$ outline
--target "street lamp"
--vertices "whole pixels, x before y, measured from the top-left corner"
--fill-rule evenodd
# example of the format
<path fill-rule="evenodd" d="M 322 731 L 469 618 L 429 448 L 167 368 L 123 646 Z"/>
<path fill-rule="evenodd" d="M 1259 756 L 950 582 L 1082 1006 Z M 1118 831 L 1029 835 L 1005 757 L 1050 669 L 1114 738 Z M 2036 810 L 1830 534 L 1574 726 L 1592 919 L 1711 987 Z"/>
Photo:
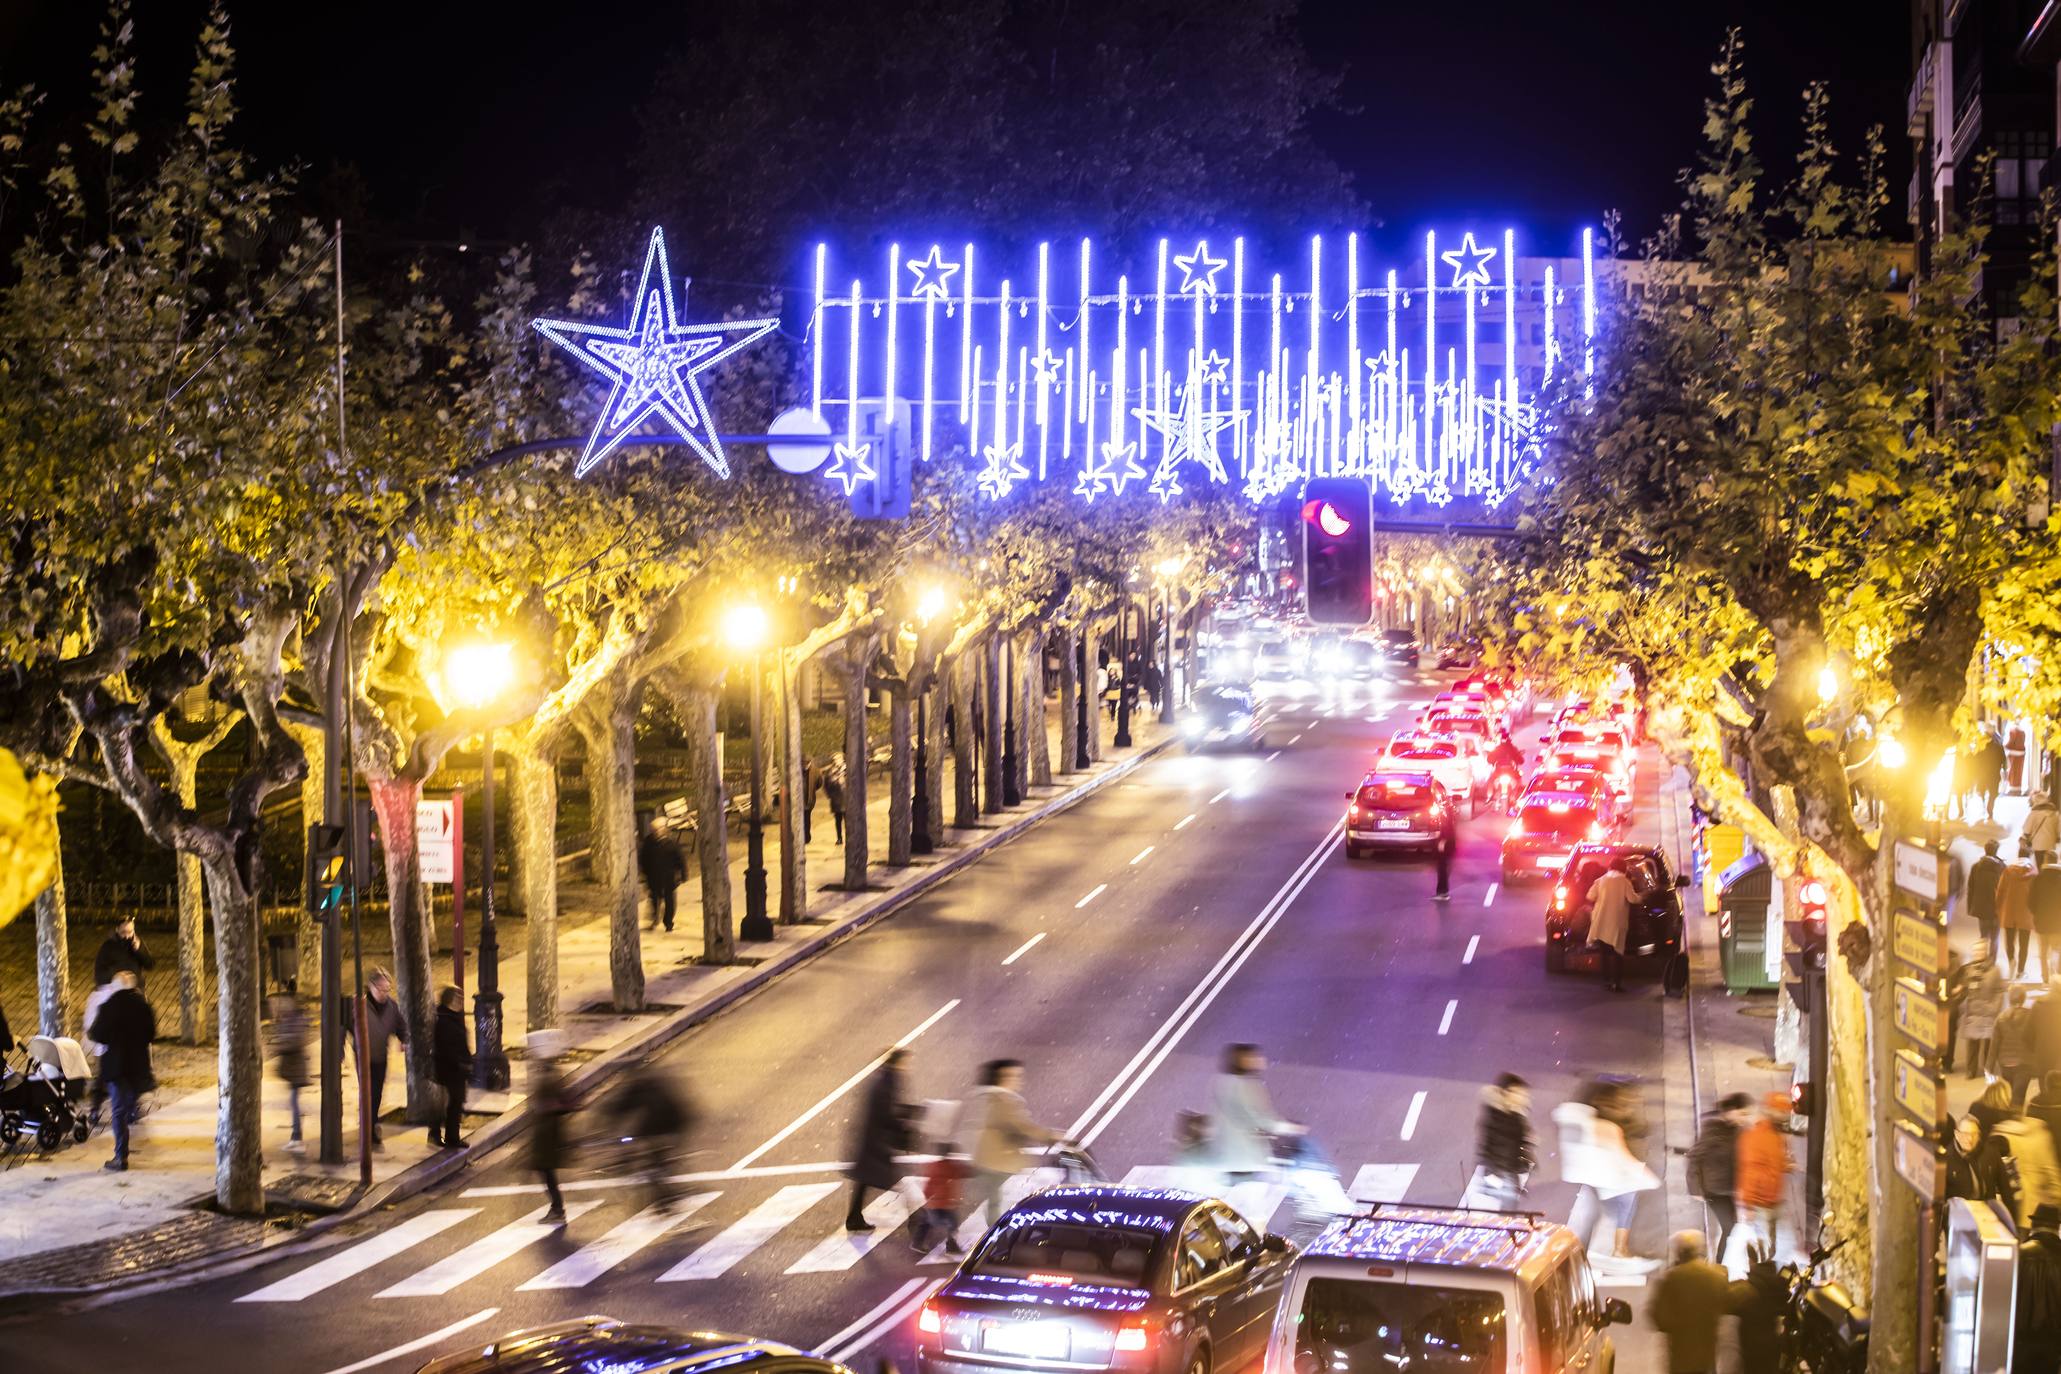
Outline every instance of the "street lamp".
<path fill-rule="evenodd" d="M 1877 748 L 1880 761 L 1885 768 L 1892 770 L 1899 770 L 1904 767 L 1907 760 L 1906 750 L 1898 738 L 1885 730 L 1880 736 Z"/>
<path fill-rule="evenodd" d="M 767 911 L 767 879 L 764 864 L 763 813 L 764 766 L 762 720 L 762 668 L 759 653 L 768 635 L 768 616 L 757 603 L 741 603 L 730 608 L 723 617 L 723 638 L 735 652 L 751 657 L 750 718 L 749 813 L 747 827 L 747 867 L 745 873 L 745 915 L 738 934 L 745 941 L 769 941 L 775 937 Z"/>
<path fill-rule="evenodd" d="M 1838 696 L 1840 689 L 1840 681 L 1837 671 L 1829 664 L 1820 668 L 1817 678 L 1816 688 L 1819 701 L 1823 705 L 1830 705 Z"/>
<path fill-rule="evenodd" d="M 928 684 L 917 696 L 917 734 L 915 754 L 915 776 L 912 801 L 911 853 L 917 855 L 934 853 L 935 844 L 929 825 L 930 798 L 927 735 L 927 704 L 930 691 Z M 919 639 L 922 631 L 946 609 L 947 593 L 942 585 L 932 583 L 919 593 L 914 610 Z"/>
<path fill-rule="evenodd" d="M 494 728 L 490 723 L 483 731 L 482 768 L 482 803 L 484 812 L 479 980 L 474 1009 L 475 1029 L 474 1086 L 484 1091 L 506 1090 L 511 1079 L 503 1041 L 502 997 L 498 985 L 498 940 L 494 900 L 495 828 L 495 765 Z M 507 643 L 477 642 L 456 647 L 445 656 L 444 677 L 460 704 L 482 711 L 503 693 L 512 677 L 512 649 Z"/>
<path fill-rule="evenodd" d="M 1172 579 L 1177 576 L 1185 564 L 1185 558 L 1171 557 L 1159 561 L 1155 569 L 1162 583 L 1161 601 L 1164 626 L 1164 655 L 1162 663 L 1162 688 L 1160 718 L 1163 724 L 1172 724 L 1175 719 L 1175 677 L 1172 611 Z"/>

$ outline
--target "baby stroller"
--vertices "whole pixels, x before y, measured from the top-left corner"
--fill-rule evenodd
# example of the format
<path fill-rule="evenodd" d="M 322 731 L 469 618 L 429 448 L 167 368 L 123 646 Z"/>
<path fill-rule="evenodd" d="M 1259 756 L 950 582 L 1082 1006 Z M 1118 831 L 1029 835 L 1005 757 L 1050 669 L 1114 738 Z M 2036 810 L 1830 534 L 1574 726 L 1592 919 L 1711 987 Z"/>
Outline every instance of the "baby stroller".
<path fill-rule="evenodd" d="M 86 1141 L 92 1125 L 81 1107 L 92 1077 L 85 1054 L 78 1041 L 63 1037 L 34 1036 L 26 1042 L 24 1062 L 19 1072 L 0 1062 L 0 1144 L 13 1146 L 31 1134 L 40 1150 L 47 1152 L 58 1148 L 67 1132 L 78 1142 Z"/>

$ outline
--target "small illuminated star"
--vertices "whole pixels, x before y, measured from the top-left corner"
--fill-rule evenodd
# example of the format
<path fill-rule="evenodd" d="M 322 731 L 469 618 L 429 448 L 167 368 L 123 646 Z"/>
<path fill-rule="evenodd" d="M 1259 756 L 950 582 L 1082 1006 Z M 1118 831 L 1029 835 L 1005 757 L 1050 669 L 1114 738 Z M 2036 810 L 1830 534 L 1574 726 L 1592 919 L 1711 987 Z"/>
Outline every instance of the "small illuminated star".
<path fill-rule="evenodd" d="M 533 326 L 613 385 L 574 473 L 581 477 L 617 447 L 635 437 L 636 429 L 653 414 L 663 417 L 720 477 L 731 473 L 697 376 L 777 328 L 778 320 L 727 321 L 683 326 L 677 322 L 662 231 L 654 228 L 627 329 L 574 321 L 536 319 Z"/>
<path fill-rule="evenodd" d="M 854 445 L 844 442 L 834 444 L 834 460 L 825 471 L 826 477 L 840 483 L 845 496 L 850 497 L 859 483 L 873 481 L 876 477 L 875 469 L 865 461 L 871 444 Z"/>
<path fill-rule="evenodd" d="M 1094 497 L 1110 489 L 1121 495 L 1128 482 L 1145 477 L 1145 470 L 1135 462 L 1139 445 L 1134 441 L 1121 443 L 1106 441 L 1100 445 L 1100 460 L 1091 455 L 1075 485 L 1074 492 L 1092 502 Z"/>
<path fill-rule="evenodd" d="M 1217 294 L 1216 277 L 1228 264 L 1226 259 L 1210 257 L 1207 240 L 1198 242 L 1193 252 L 1185 255 L 1176 255 L 1174 261 L 1184 274 L 1179 293 L 1213 296 Z"/>
<path fill-rule="evenodd" d="M 1200 370 L 1203 381 L 1213 386 L 1223 386 L 1227 379 L 1229 361 L 1213 349 L 1201 362 Z"/>
<path fill-rule="evenodd" d="M 1471 231 L 1464 233 L 1460 248 L 1441 253 L 1441 259 L 1454 270 L 1451 286 L 1458 288 L 1473 285 L 1488 286 L 1491 280 L 1487 264 L 1496 255 L 1497 249 L 1479 247 Z"/>
<path fill-rule="evenodd" d="M 1016 482 L 1029 477 L 1028 469 L 1017 461 L 1022 451 L 1022 444 L 1018 442 L 1006 445 L 990 444 L 983 450 L 987 463 L 978 480 L 978 484 L 983 493 L 993 499 L 999 499 L 1007 495 Z"/>
<path fill-rule="evenodd" d="M 916 281 L 910 292 L 911 299 L 946 299 L 950 293 L 950 277 L 960 269 L 960 263 L 943 261 L 939 246 L 934 243 L 925 259 L 910 258 L 906 265 L 915 275 Z"/>
<path fill-rule="evenodd" d="M 1060 375 L 1063 361 L 1047 348 L 1029 359 L 1029 365 L 1039 386 L 1051 390 L 1056 390 L 1060 385 Z"/>

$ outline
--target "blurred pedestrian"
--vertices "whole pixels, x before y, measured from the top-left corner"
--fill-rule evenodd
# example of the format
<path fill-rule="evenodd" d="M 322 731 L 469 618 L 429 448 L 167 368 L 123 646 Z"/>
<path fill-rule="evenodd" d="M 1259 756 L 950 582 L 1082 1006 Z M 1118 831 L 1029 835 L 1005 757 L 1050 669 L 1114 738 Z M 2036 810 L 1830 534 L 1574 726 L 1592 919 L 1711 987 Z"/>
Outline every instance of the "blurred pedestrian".
<path fill-rule="evenodd" d="M 1639 1193 L 1659 1187 L 1658 1177 L 1628 1150 L 1622 1130 L 1589 1103 L 1577 1100 L 1561 1104 L 1552 1114 L 1559 1132 L 1562 1180 L 1579 1188 L 1567 1224 L 1594 1261 L 1608 1267 L 1651 1269 L 1657 1263 L 1630 1254 L 1629 1231 Z M 1599 1253 L 1593 1243 L 1598 1220 L 1607 1220 L 1614 1240 L 1608 1254 Z"/>
<path fill-rule="evenodd" d="M 2000 1121 L 1991 1131 L 2010 1162 L 2003 1171 L 2006 1204 L 2021 1232 L 2028 1223 L 2033 1212 L 2044 1205 L 2061 1206 L 2061 1159 L 2057 1159 L 2054 1141 L 2043 1123 L 2014 1112 Z"/>
<path fill-rule="evenodd" d="M 611 1110 L 618 1134 L 628 1139 L 631 1168 L 644 1179 L 649 1204 L 670 1212 L 677 1204 L 679 1191 L 671 1176 L 675 1166 L 685 1158 L 697 1115 L 684 1091 L 655 1060 L 643 1060 L 631 1072 L 618 1091 Z"/>
<path fill-rule="evenodd" d="M 668 823 L 663 817 L 653 816 L 638 847 L 637 859 L 639 870 L 651 902 L 651 916 L 647 928 L 655 928 L 661 924 L 668 933 L 673 932 L 676 917 L 677 889 L 684 875 L 685 861 L 680 845 L 673 837 Z"/>
<path fill-rule="evenodd" d="M 2029 1371 L 2050 1374 L 2061 1367 L 2061 1207 L 2042 1205 L 2034 1210 L 2019 1248 L 2014 1305 L 2013 1374 Z"/>
<path fill-rule="evenodd" d="M 1621 993 L 1625 991 L 1622 979 L 1624 955 L 1629 935 L 1629 916 L 1635 892 L 1630 878 L 1624 871 L 1608 867 L 1592 884 L 1588 893 L 1591 906 L 1589 941 L 1600 952 L 1607 990 Z"/>
<path fill-rule="evenodd" d="M 153 967 L 156 962 L 139 937 L 133 917 L 124 916 L 118 920 L 97 951 L 93 971 L 93 981 L 96 988 L 110 984 L 118 972 L 127 971 L 136 975 L 136 988 L 141 991 L 144 972 Z"/>
<path fill-rule="evenodd" d="M 1968 987 L 1963 1005 L 1961 1035 L 1968 1047 L 1967 1062 L 1967 1078 L 1974 1079 L 1982 1077 L 1992 1069 L 1992 1042 L 1996 1021 L 2003 1011 L 2005 983 L 1998 961 L 1986 958 L 1978 965 L 1971 965 Z"/>
<path fill-rule="evenodd" d="M 802 801 L 801 814 L 804 844 L 812 840 L 813 810 L 817 800 L 818 788 L 818 769 L 813 759 L 804 757 L 802 765 Z"/>
<path fill-rule="evenodd" d="M 2035 791 L 2030 800 L 2027 814 L 2022 823 L 2018 842 L 2020 855 L 2028 857 L 2041 866 L 2054 861 L 2061 846 L 2061 811 L 2047 789 Z"/>
<path fill-rule="evenodd" d="M 563 1051 L 564 1036 L 555 1029 L 545 1028 L 529 1032 L 526 1042 L 528 1048 L 530 1113 L 532 1122 L 529 1162 L 545 1186 L 550 1205 L 544 1219 L 547 1224 L 562 1225 L 567 1221 L 557 1173 L 566 1164 L 565 1122 L 577 1106 L 568 1091 L 558 1061 Z"/>
<path fill-rule="evenodd" d="M 838 844 L 843 845 L 846 808 L 846 785 L 843 758 L 841 754 L 833 759 L 825 771 L 822 783 L 822 788 L 833 820 L 835 839 Z"/>
<path fill-rule="evenodd" d="M 2014 1105 L 2023 1106 L 2027 1089 L 2035 1074 L 2033 1037 L 2034 1023 L 2026 1002 L 2026 989 L 2015 986 L 2008 989 L 2007 1008 L 1998 1020 L 1993 1040 L 1997 1072 L 2011 1092 Z"/>
<path fill-rule="evenodd" d="M 1020 1060 L 996 1059 L 983 1066 L 980 1087 L 969 1096 L 960 1127 L 961 1140 L 971 1139 L 970 1161 L 971 1177 L 966 1193 L 968 1216 L 983 1216 L 990 1222 L 1000 1219 L 1002 1191 L 1011 1177 L 1037 1164 L 1037 1149 L 1065 1142 L 1063 1134 L 1033 1121 L 1021 1093 L 1025 1073 Z"/>
<path fill-rule="evenodd" d="M 100 1060 L 100 1074 L 105 1083 L 111 1107 L 114 1156 L 102 1167 L 113 1172 L 127 1171 L 131 1130 L 140 1096 L 155 1087 L 149 1048 L 156 1035 L 155 1015 L 139 988 L 138 973 L 126 968 L 117 970 L 110 980 L 116 988 L 100 1007 L 88 1030 L 90 1037 L 105 1047 Z"/>
<path fill-rule="evenodd" d="M 1967 879 L 1965 900 L 1968 913 L 1978 922 L 1984 950 L 1996 952 L 1998 928 L 1997 903 L 1998 884 L 2006 864 L 1999 856 L 1999 842 L 1995 840 L 1985 841 L 1983 854 L 1970 865 Z"/>
<path fill-rule="evenodd" d="M 1274 1110 L 1262 1078 L 1267 1061 L 1257 1045 L 1236 1042 L 1226 1047 L 1213 1087 L 1213 1136 L 1219 1169 L 1234 1180 L 1264 1172 L 1273 1166 L 1273 1140 L 1295 1129 Z"/>
<path fill-rule="evenodd" d="M 1971 757 L 1972 790 L 1982 797 L 1986 821 L 1994 821 L 1994 808 L 2007 760 L 2007 754 L 2003 744 L 1993 731 L 1985 727 L 1982 731 L 1982 742 Z"/>
<path fill-rule="evenodd" d="M 440 991 L 433 1029 L 433 1078 L 444 1093 L 444 1111 L 441 1132 L 433 1125 L 429 1133 L 429 1142 L 447 1150 L 461 1147 L 460 1128 L 467 1085 L 474 1065 L 468 1047 L 461 989 L 447 985 Z"/>
<path fill-rule="evenodd" d="M 1450 876 L 1457 845 L 1457 801 L 1449 797 L 1445 805 L 1439 808 L 1439 829 L 1435 854 L 1436 862 L 1436 885 L 1434 901 L 1445 902 L 1450 901 Z"/>
<path fill-rule="evenodd" d="M 2033 920 L 2030 897 L 2037 870 L 2029 859 L 2021 858 L 2005 868 L 1999 879 L 1998 894 L 1998 920 L 2004 943 L 2007 976 L 2014 980 L 2022 977 L 2028 964 Z"/>
<path fill-rule="evenodd" d="M 907 1052 L 899 1047 L 888 1050 L 871 1080 L 852 1151 L 853 1162 L 848 1173 L 853 1186 L 845 1224 L 846 1231 L 867 1232 L 873 1228 L 862 1213 L 869 1191 L 891 1191 L 897 1186 L 901 1173 L 896 1156 L 907 1148 L 911 1109 L 903 1093 L 903 1073 Z"/>
<path fill-rule="evenodd" d="M 1669 1374 L 1717 1374 L 1718 1325 L 1731 1310 L 1730 1285 L 1725 1271 L 1707 1258 L 1703 1232 L 1683 1229 L 1672 1238 L 1672 1264 L 1658 1280 L 1648 1306 L 1649 1319 L 1667 1340 Z"/>
<path fill-rule="evenodd" d="M 1749 1246 L 1749 1266 L 1745 1280 L 1732 1282 L 1728 1293 L 1730 1309 L 1737 1317 L 1738 1368 L 1746 1374 L 1753 1374 L 1780 1369 L 1785 1355 L 1784 1321 L 1789 1309 L 1789 1287 L 1769 1250 L 1756 1244 Z"/>
<path fill-rule="evenodd" d="M 1784 1128 L 1791 1113 L 1787 1094 L 1771 1091 L 1764 1099 L 1758 1116 L 1739 1133 L 1735 1183 L 1738 1203 L 1747 1224 L 1760 1233 L 1771 1252 L 1778 1252 L 1779 1230 L 1787 1208 L 1790 1175 L 1795 1171 Z"/>
<path fill-rule="evenodd" d="M 1144 659 L 1139 674 L 1142 686 L 1154 709 L 1158 708 L 1164 684 L 1162 673 L 1155 659 L 1149 657 Z"/>
<path fill-rule="evenodd" d="M 937 1157 L 925 1167 L 923 1204 L 912 1232 L 912 1247 L 920 1252 L 927 1251 L 938 1236 L 944 1237 L 945 1254 L 953 1256 L 964 1254 L 956 1236 L 964 1191 L 970 1170 L 956 1142 L 946 1141 L 937 1145 Z"/>
<path fill-rule="evenodd" d="M 1944 1073 L 1952 1073 L 1958 1044 L 1960 1023 L 1968 986 L 1968 970 L 1955 949 L 1949 946 L 1946 953 L 1946 967 L 1944 977 L 1946 1023 L 1945 1044 L 1942 1049 L 1941 1067 Z"/>
<path fill-rule="evenodd" d="M 1472 1189 L 1489 1198 L 1499 1210 L 1517 1211 L 1529 1176 L 1536 1163 L 1536 1142 L 1529 1114 L 1530 1094 L 1528 1082 L 1517 1074 L 1505 1072 L 1482 1090 L 1476 1154 L 1477 1171 Z"/>
<path fill-rule="evenodd" d="M 382 967 L 375 967 L 368 977 L 363 997 L 366 1032 L 362 1092 L 369 1092 L 369 1119 L 372 1144 L 377 1148 L 383 1145 L 380 1123 L 382 1098 L 387 1073 L 389 1044 L 396 1039 L 405 1047 L 410 1039 L 408 1025 L 394 994 L 391 974 Z M 356 1017 L 347 1013 L 345 1019 L 345 1035 L 353 1038 L 356 1033 Z"/>
<path fill-rule="evenodd" d="M 2046 1126 L 2052 1139 L 2061 1145 L 2061 1070 L 2049 1070 L 2042 1078 L 2025 1107 L 2026 1116 Z"/>
<path fill-rule="evenodd" d="M 2061 866 L 2050 857 L 2037 869 L 2029 895 L 2035 933 L 2039 940 L 2039 960 L 2040 976 L 2043 981 L 2061 974 Z"/>
<path fill-rule="evenodd" d="M 1751 1116 L 1752 1098 L 1744 1092 L 1735 1092 L 1720 1100 L 1714 1110 L 1706 1114 L 1697 1137 L 1687 1156 L 1687 1181 L 1690 1193 L 1703 1201 L 1718 1232 L 1710 1255 L 1721 1267 L 1726 1261 L 1729 1241 L 1738 1223 L 1736 1176 L 1738 1135 Z"/>
<path fill-rule="evenodd" d="M 2045 991 L 2033 1008 L 2035 1060 L 2042 1078 L 2047 1074 L 2061 1070 L 2061 975 L 2048 979 Z"/>
<path fill-rule="evenodd" d="M 309 1022 L 294 991 L 290 989 L 271 997 L 268 1031 L 275 1069 L 287 1089 L 291 1133 L 285 1147 L 289 1153 L 298 1155 L 304 1152 L 301 1092 L 311 1079 L 307 1049 Z"/>

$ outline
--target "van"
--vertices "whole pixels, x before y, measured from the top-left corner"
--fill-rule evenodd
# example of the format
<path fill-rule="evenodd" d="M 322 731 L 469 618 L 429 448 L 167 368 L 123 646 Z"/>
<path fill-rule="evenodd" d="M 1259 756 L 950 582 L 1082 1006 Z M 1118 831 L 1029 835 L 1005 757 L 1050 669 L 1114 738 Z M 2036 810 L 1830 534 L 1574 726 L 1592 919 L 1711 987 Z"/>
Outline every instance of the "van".
<path fill-rule="evenodd" d="M 1571 1231 L 1536 1214 L 1386 1204 L 1361 1215 L 1335 1221 L 1297 1257 L 1276 1309 L 1264 1374 L 1391 1374 L 1400 1368 L 1484 1374 L 1612 1374 L 1615 1348 L 1607 1328 L 1633 1319 L 1624 1300 L 1599 1297 L 1584 1251 Z"/>

